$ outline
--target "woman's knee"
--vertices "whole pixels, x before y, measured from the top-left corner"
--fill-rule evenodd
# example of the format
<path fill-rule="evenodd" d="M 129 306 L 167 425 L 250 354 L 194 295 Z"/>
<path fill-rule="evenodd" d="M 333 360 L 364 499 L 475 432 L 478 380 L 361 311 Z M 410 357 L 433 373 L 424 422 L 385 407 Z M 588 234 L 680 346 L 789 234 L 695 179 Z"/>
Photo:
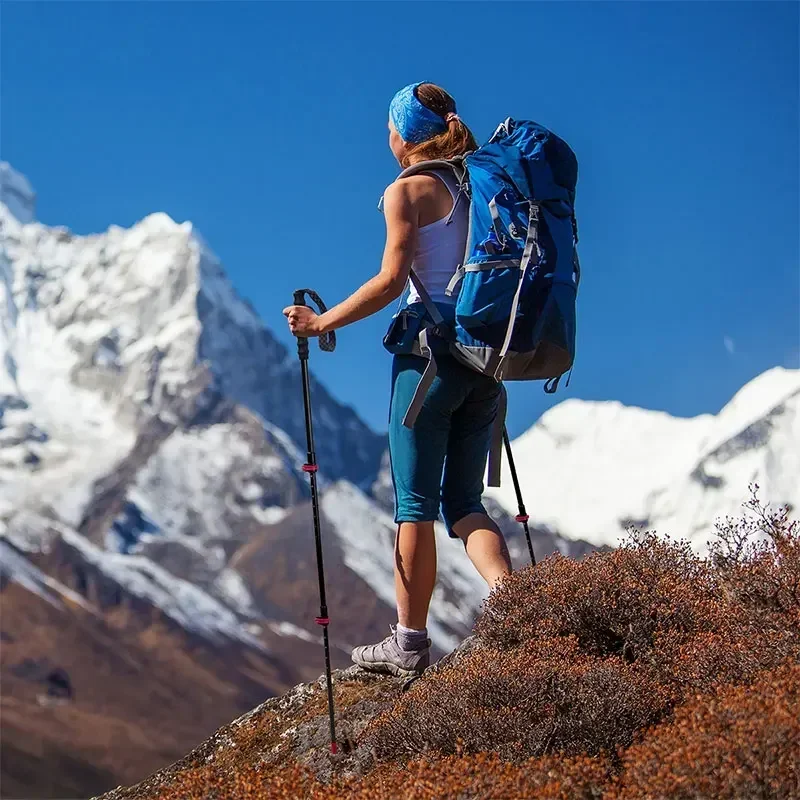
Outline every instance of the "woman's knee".
<path fill-rule="evenodd" d="M 458 525 L 464 520 L 473 515 L 480 515 L 488 519 L 487 511 L 479 498 L 462 498 L 443 498 L 442 503 L 442 515 L 446 526 L 451 535 L 460 537 L 460 533 L 455 531 L 456 526 L 463 527 Z"/>

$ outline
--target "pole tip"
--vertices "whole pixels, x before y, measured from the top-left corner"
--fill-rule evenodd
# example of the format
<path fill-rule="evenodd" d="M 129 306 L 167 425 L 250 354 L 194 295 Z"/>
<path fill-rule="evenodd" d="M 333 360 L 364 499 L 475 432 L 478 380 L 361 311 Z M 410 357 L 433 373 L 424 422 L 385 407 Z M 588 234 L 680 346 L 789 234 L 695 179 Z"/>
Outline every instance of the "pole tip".
<path fill-rule="evenodd" d="M 333 754 L 337 754 L 338 750 L 338 746 L 337 742 L 333 741 L 332 741 L 330 745 L 331 753 Z"/>

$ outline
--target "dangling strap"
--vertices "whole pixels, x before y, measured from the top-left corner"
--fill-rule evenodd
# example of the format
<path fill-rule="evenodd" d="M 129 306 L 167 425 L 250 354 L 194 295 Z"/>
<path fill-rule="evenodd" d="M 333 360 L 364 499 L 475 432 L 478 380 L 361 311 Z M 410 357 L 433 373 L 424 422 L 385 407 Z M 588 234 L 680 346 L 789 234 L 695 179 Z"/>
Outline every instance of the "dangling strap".
<path fill-rule="evenodd" d="M 501 475 L 503 436 L 507 411 L 507 396 L 505 387 L 501 382 L 500 386 L 501 390 L 498 400 L 497 414 L 492 428 L 488 461 L 488 487 L 499 487 L 501 483 Z"/>
<path fill-rule="evenodd" d="M 420 355 L 429 361 L 418 384 L 411 402 L 403 419 L 403 425 L 409 429 L 413 427 L 424 403 L 425 398 L 438 372 L 438 368 L 428 340 L 429 328 L 424 325 L 417 337 L 417 345 Z M 409 274 L 409 279 L 414 286 L 435 327 L 441 330 L 444 324 L 444 318 L 417 275 L 412 269 Z"/>
<path fill-rule="evenodd" d="M 418 336 L 418 343 L 421 355 L 429 361 L 419 382 L 402 422 L 405 427 L 412 429 L 424 403 L 425 398 L 438 372 L 437 364 L 428 342 L 428 330 L 423 327 Z"/>
<path fill-rule="evenodd" d="M 560 380 L 562 376 L 558 375 L 547 380 L 543 387 L 546 394 L 554 394 L 557 390 Z"/>

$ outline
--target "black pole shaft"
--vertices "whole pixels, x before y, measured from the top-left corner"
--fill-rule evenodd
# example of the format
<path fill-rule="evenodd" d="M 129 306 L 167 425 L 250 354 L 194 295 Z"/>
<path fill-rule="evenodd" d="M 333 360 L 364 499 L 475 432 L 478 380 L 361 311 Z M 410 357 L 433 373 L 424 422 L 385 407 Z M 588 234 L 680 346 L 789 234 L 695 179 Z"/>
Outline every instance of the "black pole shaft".
<path fill-rule="evenodd" d="M 534 552 L 528 523 L 529 517 L 526 511 L 515 465 L 507 430 L 504 426 L 503 431 L 503 439 L 517 500 L 519 512 L 516 520 L 522 524 L 526 538 L 532 565 L 536 566 L 536 561 Z"/>
<path fill-rule="evenodd" d="M 309 348 L 307 339 L 298 337 L 298 355 L 300 360 L 303 392 L 307 446 L 307 460 L 303 470 L 309 474 L 314 531 L 320 600 L 320 612 L 315 621 L 322 627 L 328 702 L 331 752 L 335 754 L 337 750 L 333 688 L 328 629 L 329 623 L 325 585 L 317 477 L 317 465 L 314 442 L 312 413 L 311 408 L 310 379 L 308 366 Z M 303 291 L 295 293 L 294 299 L 295 305 L 304 305 Z"/>
<path fill-rule="evenodd" d="M 316 470 L 310 469 L 308 472 L 310 481 L 318 576 L 319 585 L 321 617 L 328 617 L 327 609 L 321 536 L 321 525 Z M 301 365 L 307 438 L 307 464 L 311 467 L 317 467 L 316 457 L 313 438 L 313 423 L 311 415 L 310 396 L 310 384 L 307 360 L 302 360 Z"/>

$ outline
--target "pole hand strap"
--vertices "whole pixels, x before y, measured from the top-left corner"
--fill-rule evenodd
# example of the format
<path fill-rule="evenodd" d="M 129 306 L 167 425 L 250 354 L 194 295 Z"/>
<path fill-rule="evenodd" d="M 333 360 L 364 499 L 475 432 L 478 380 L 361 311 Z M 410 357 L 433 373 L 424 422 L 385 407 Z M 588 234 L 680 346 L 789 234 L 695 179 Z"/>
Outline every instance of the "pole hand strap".
<path fill-rule="evenodd" d="M 309 289 L 299 289 L 294 292 L 294 305 L 303 306 L 309 306 L 305 301 L 305 295 L 316 305 L 317 314 L 323 314 L 328 310 L 321 298 L 317 293 Z M 336 341 L 335 332 L 330 331 L 318 337 L 320 349 L 325 352 L 334 352 L 336 345 Z M 298 337 L 299 340 L 304 340 L 304 337 Z"/>

